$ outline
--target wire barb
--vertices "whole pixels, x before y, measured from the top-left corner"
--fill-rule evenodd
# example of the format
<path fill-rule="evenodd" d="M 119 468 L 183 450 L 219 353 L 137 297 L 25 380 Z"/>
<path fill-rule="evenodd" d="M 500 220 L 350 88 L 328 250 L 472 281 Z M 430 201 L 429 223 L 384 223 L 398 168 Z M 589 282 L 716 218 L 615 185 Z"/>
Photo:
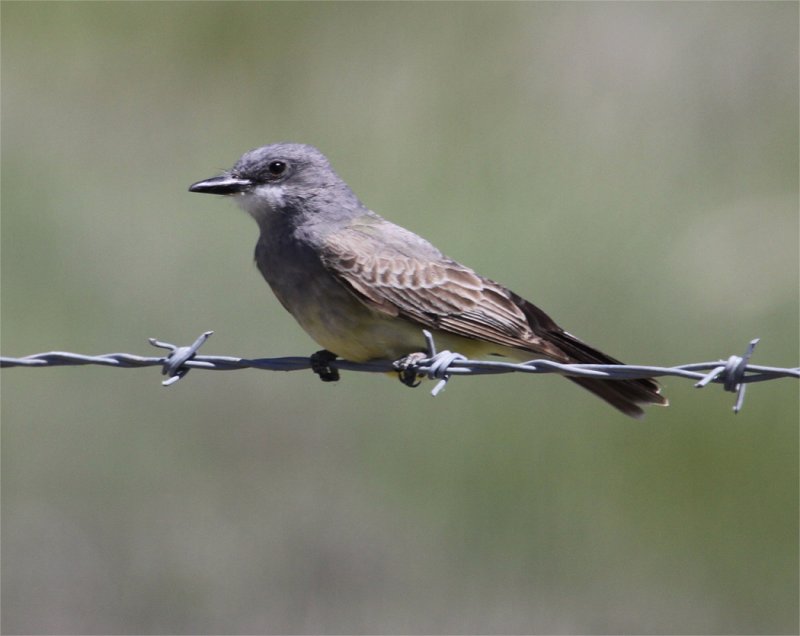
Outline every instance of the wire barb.
<path fill-rule="evenodd" d="M 695 384 L 695 388 L 702 388 L 715 380 L 721 382 L 725 391 L 737 392 L 737 398 L 733 408 L 734 413 L 738 413 L 741 409 L 743 404 L 746 386 L 744 379 L 750 359 L 760 339 L 756 338 L 750 342 L 744 356 L 731 355 L 725 364 L 714 368 L 705 376 Z"/>
<path fill-rule="evenodd" d="M 608 380 L 622 380 L 668 376 L 691 379 L 699 389 L 712 383 L 721 384 L 725 390 L 738 393 L 733 411 L 737 413 L 742 409 L 746 384 L 782 378 L 800 379 L 800 367 L 788 368 L 760 366 L 749 364 L 758 339 L 751 340 L 743 356 L 732 355 L 726 360 L 688 364 L 671 367 L 632 365 L 568 364 L 540 359 L 519 363 L 469 359 L 458 353 L 445 350 L 438 352 L 432 333 L 424 331 L 427 352 L 408 362 L 405 368 L 406 372 L 438 381 L 431 392 L 434 396 L 441 392 L 454 375 L 480 375 L 517 372 L 528 373 L 553 373 L 566 376 L 600 378 Z M 125 353 L 113 353 L 93 356 L 57 351 L 36 354 L 20 358 L 0 357 L 0 368 L 96 365 L 124 368 L 159 366 L 168 378 L 161 383 L 168 387 L 187 375 L 190 369 L 231 370 L 249 368 L 277 371 L 292 371 L 312 368 L 312 361 L 307 357 L 292 357 L 252 359 L 227 356 L 213 356 L 199 355 L 198 350 L 214 332 L 208 331 L 201 334 L 190 346 L 180 346 L 150 338 L 149 342 L 155 347 L 170 350 L 167 356 L 148 357 Z M 337 359 L 335 368 L 342 370 L 385 373 L 397 370 L 394 361 L 378 360 L 360 363 Z"/>
<path fill-rule="evenodd" d="M 188 361 L 194 358 L 199 349 L 213 333 L 213 331 L 207 331 L 202 334 L 189 346 L 180 347 L 152 338 L 148 338 L 149 343 L 155 347 L 164 348 L 172 351 L 164 360 L 161 374 L 169 376 L 167 380 L 162 381 L 162 386 L 170 386 L 187 375 L 191 369 L 184 364 Z"/>
<path fill-rule="evenodd" d="M 435 397 L 445 388 L 447 383 L 452 376 L 449 370 L 451 365 L 457 361 L 461 362 L 468 361 L 467 357 L 461 354 L 452 352 L 445 350 L 437 353 L 435 342 L 432 333 L 427 330 L 423 330 L 423 334 L 425 338 L 427 347 L 428 358 L 419 360 L 417 364 L 420 373 L 425 375 L 432 380 L 439 380 L 431 391 L 431 395 Z"/>

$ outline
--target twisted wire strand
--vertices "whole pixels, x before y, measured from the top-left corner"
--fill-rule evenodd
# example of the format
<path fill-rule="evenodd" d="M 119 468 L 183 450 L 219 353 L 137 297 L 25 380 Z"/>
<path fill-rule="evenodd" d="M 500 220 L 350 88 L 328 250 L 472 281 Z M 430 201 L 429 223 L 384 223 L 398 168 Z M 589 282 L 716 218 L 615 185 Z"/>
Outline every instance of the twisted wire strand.
<path fill-rule="evenodd" d="M 447 382 L 454 376 L 481 375 L 517 372 L 538 374 L 551 373 L 568 376 L 623 380 L 671 376 L 694 380 L 698 389 L 711 384 L 721 384 L 724 390 L 737 393 L 734 413 L 742 409 L 746 384 L 784 378 L 800 378 L 800 367 L 786 368 L 749 364 L 758 339 L 751 340 L 743 356 L 733 355 L 726 360 L 692 363 L 669 367 L 638 365 L 568 364 L 541 359 L 520 363 L 501 361 L 471 360 L 456 352 L 437 351 L 432 333 L 424 331 L 427 347 L 427 355 L 412 360 L 356 362 L 338 359 L 330 363 L 335 369 L 364 372 L 392 372 L 400 369 L 438 381 L 431 392 L 435 396 L 445 388 Z M 190 346 L 180 346 L 150 338 L 150 345 L 170 351 L 166 356 L 143 356 L 126 353 L 111 353 L 99 355 L 88 355 L 59 351 L 40 353 L 22 357 L 0 357 L 0 368 L 25 367 L 31 368 L 66 366 L 99 365 L 120 368 L 160 367 L 167 378 L 161 384 L 168 386 L 183 378 L 193 369 L 220 370 L 255 369 L 277 371 L 293 371 L 313 368 L 309 357 L 249 358 L 201 355 L 197 352 L 214 332 L 208 331 L 200 335 Z"/>

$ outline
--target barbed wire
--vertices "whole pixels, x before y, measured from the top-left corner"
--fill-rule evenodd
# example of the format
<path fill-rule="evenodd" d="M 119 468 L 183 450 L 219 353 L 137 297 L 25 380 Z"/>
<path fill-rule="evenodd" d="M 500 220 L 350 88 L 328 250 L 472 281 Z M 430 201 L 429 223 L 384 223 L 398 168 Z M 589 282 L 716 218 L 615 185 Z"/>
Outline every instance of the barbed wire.
<path fill-rule="evenodd" d="M 782 378 L 800 378 L 800 367 L 787 368 L 753 365 L 749 363 L 758 339 L 750 342 L 743 356 L 731 355 L 728 359 L 666 367 L 642 365 L 567 364 L 541 359 L 518 363 L 500 361 L 472 360 L 456 352 L 437 350 L 432 333 L 423 330 L 428 352 L 396 361 L 355 362 L 339 359 L 324 361 L 336 376 L 336 370 L 367 372 L 402 372 L 405 377 L 421 376 L 438 381 L 431 392 L 435 397 L 453 376 L 483 375 L 518 372 L 539 374 L 552 373 L 566 376 L 597 378 L 609 380 L 624 380 L 672 376 L 695 380 L 695 387 L 701 388 L 711 384 L 721 384 L 724 390 L 737 393 L 734 412 L 742 410 L 746 384 Z M 189 346 L 180 346 L 150 338 L 150 345 L 169 350 L 169 355 L 153 357 L 124 353 L 89 355 L 57 351 L 35 354 L 20 358 L 0 357 L 0 368 L 98 365 L 119 368 L 162 367 L 162 374 L 169 377 L 161 383 L 166 387 L 183 378 L 193 369 L 219 370 L 256 369 L 278 371 L 291 371 L 315 368 L 320 363 L 312 357 L 249 358 L 199 355 L 198 350 L 214 332 L 206 331 Z"/>

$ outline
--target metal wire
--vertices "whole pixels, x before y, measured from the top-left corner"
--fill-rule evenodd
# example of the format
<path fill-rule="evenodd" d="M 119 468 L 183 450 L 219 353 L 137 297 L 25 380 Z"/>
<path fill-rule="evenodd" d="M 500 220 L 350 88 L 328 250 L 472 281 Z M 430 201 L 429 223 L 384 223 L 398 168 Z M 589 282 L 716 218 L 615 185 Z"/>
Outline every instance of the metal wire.
<path fill-rule="evenodd" d="M 360 363 L 337 359 L 329 365 L 335 369 L 366 372 L 385 372 L 398 371 L 438 380 L 431 393 L 437 395 L 452 377 L 458 375 L 480 375 L 517 372 L 528 373 L 552 373 L 574 377 L 587 377 L 618 380 L 671 376 L 696 380 L 695 387 L 701 388 L 713 383 L 722 385 L 724 390 L 737 393 L 734 413 L 742 409 L 746 384 L 782 378 L 800 378 L 800 367 L 786 368 L 753 365 L 749 363 L 758 339 L 751 340 L 743 356 L 732 355 L 728 359 L 666 367 L 638 365 L 566 364 L 540 359 L 519 363 L 469 359 L 455 352 L 437 350 L 431 332 L 423 331 L 428 349 L 426 355 L 418 355 L 399 361 L 373 361 Z M 58 351 L 35 354 L 20 358 L 0 357 L 0 368 L 96 365 L 124 368 L 159 366 L 168 378 L 161 383 L 167 387 L 184 377 L 191 369 L 230 370 L 250 368 L 277 371 L 292 371 L 312 368 L 312 360 L 306 357 L 289 357 L 252 359 L 228 356 L 212 356 L 198 355 L 198 350 L 214 332 L 208 331 L 200 335 L 190 346 L 178 346 L 150 338 L 152 346 L 170 350 L 167 356 L 149 357 L 125 353 L 112 353 L 92 356 Z"/>

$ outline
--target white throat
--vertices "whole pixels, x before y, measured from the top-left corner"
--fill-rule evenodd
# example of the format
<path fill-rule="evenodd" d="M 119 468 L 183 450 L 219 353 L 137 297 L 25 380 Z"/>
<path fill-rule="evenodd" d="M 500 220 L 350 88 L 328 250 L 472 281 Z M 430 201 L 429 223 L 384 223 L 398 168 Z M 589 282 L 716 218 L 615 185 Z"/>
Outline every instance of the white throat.
<path fill-rule="evenodd" d="M 264 184 L 258 186 L 249 192 L 244 194 L 238 198 L 238 204 L 257 220 L 285 206 L 285 190 L 283 185 L 271 184 Z"/>

